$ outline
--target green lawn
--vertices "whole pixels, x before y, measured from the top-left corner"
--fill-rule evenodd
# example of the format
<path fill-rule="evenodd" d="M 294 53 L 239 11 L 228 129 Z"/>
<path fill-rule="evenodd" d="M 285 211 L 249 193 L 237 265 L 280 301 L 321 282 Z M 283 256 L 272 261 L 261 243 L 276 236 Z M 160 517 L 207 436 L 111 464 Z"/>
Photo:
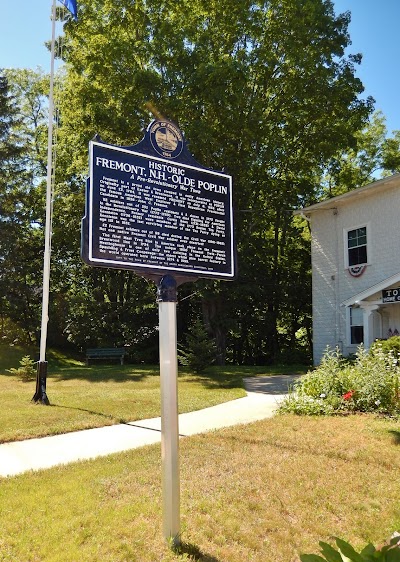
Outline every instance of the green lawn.
<path fill-rule="evenodd" d="M 160 382 L 158 366 L 112 365 L 97 364 L 87 367 L 82 362 L 55 352 L 49 352 L 47 391 L 51 406 L 36 405 L 30 402 L 35 390 L 35 381 L 28 383 L 19 381 L 15 376 L 6 372 L 9 367 L 18 367 L 19 360 L 30 351 L 13 347 L 0 346 L 0 377 L 1 397 L 0 420 L 0 443 L 120 423 L 160 416 Z M 233 366 L 221 368 L 214 367 L 199 375 L 195 375 L 185 370 L 180 370 L 178 379 L 179 411 L 186 412 L 200 409 L 244 396 L 243 376 L 253 376 L 277 372 L 282 372 L 282 368 L 238 367 Z"/>
<path fill-rule="evenodd" d="M 246 425 L 242 425 L 182 439 L 180 444 L 181 508 L 182 549 L 179 554 L 169 549 L 162 535 L 161 446 L 156 445 L 98 459 L 0 479 L 0 562 L 166 562 L 196 560 L 207 562 L 298 562 L 300 553 L 319 551 L 318 542 L 338 535 L 360 548 L 370 541 L 378 545 L 400 528 L 400 422 L 366 415 L 316 418 L 285 415 Z M 2 404 L 0 411 L 0 434 L 3 441 L 67 431 L 159 415 L 159 377 L 157 367 L 113 366 L 106 365 L 89 367 L 62 355 L 50 354 L 48 392 L 52 405 L 48 407 L 29 403 L 36 383 L 21 383 L 4 369 L 18 365 L 21 349 L 5 354 L 0 346 L 0 377 Z M 182 371 L 179 377 L 180 410 L 187 411 L 243 396 L 242 377 L 287 372 L 299 372 L 298 368 L 211 368 L 204 376 L 198 376 Z"/>
<path fill-rule="evenodd" d="M 400 423 L 364 415 L 330 418 L 283 416 L 187 438 L 180 440 L 181 507 L 182 551 L 179 555 L 169 550 L 162 536 L 161 455 L 159 445 L 48 470 L 1 479 L 0 492 L 0 561 L 5 562 L 142 562 L 197 560 L 209 562 L 298 562 L 300 553 L 319 551 L 318 540 L 330 541 L 333 535 L 342 537 L 361 549 L 369 540 L 378 545 L 395 530 L 400 530 Z"/>
<path fill-rule="evenodd" d="M 30 403 L 35 389 L 35 382 L 29 383 L 20 382 L 13 375 L 0 375 L 1 397 L 2 406 L 0 410 L 0 442 L 4 442 L 60 433 L 118 423 L 156 417 L 160 416 L 160 379 L 157 367 L 147 366 L 118 366 L 102 365 L 86 367 L 81 364 L 74 367 L 59 368 L 53 372 L 50 368 L 47 383 L 47 390 L 51 405 L 45 406 Z M 244 396 L 241 377 L 220 375 L 208 376 L 197 376 L 181 373 L 178 380 L 179 406 L 180 412 L 192 411 Z"/>

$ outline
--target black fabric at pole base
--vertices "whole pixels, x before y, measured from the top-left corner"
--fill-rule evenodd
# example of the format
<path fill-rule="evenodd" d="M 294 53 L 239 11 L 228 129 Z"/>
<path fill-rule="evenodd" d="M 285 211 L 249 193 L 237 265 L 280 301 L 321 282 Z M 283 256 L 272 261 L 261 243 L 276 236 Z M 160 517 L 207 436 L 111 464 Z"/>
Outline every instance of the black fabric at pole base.
<path fill-rule="evenodd" d="M 44 405 L 50 405 L 47 395 L 46 391 L 47 375 L 47 365 L 48 365 L 47 361 L 41 362 L 40 360 L 37 364 L 37 368 L 36 389 L 35 393 L 32 399 L 32 402 L 39 403 L 39 402 Z"/>

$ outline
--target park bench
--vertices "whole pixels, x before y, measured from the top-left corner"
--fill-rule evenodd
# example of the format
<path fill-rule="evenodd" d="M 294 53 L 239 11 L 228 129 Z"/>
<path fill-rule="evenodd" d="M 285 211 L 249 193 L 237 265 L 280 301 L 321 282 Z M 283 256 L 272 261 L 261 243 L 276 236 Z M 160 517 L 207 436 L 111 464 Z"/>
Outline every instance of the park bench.
<path fill-rule="evenodd" d="M 125 348 L 93 348 L 86 350 L 86 364 L 89 365 L 89 361 L 93 359 L 111 359 L 116 358 L 120 359 L 121 366 L 124 364 L 124 357 L 126 352 Z"/>

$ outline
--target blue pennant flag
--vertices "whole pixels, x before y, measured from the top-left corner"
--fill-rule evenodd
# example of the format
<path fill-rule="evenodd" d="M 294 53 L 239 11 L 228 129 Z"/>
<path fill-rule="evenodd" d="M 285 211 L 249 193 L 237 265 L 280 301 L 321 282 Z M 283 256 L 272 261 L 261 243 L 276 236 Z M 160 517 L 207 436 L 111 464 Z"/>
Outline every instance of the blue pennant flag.
<path fill-rule="evenodd" d="M 76 21 L 77 19 L 77 0 L 60 0 L 61 3 L 70 11 Z"/>

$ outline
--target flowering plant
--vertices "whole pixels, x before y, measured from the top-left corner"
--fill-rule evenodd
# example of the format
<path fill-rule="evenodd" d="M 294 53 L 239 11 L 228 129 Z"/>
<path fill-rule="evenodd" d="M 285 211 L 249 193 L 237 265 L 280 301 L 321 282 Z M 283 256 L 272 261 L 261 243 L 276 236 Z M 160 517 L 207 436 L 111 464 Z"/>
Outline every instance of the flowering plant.
<path fill-rule="evenodd" d="M 371 354 L 360 347 L 354 360 L 350 361 L 343 358 L 338 350 L 333 351 L 327 350 L 319 366 L 302 377 L 295 383 L 293 389 L 279 405 L 279 413 L 293 413 L 301 415 L 324 415 L 341 414 L 349 412 L 376 412 L 382 415 L 391 415 L 400 416 L 400 360 L 389 351 L 385 353 L 377 344 Z"/>

